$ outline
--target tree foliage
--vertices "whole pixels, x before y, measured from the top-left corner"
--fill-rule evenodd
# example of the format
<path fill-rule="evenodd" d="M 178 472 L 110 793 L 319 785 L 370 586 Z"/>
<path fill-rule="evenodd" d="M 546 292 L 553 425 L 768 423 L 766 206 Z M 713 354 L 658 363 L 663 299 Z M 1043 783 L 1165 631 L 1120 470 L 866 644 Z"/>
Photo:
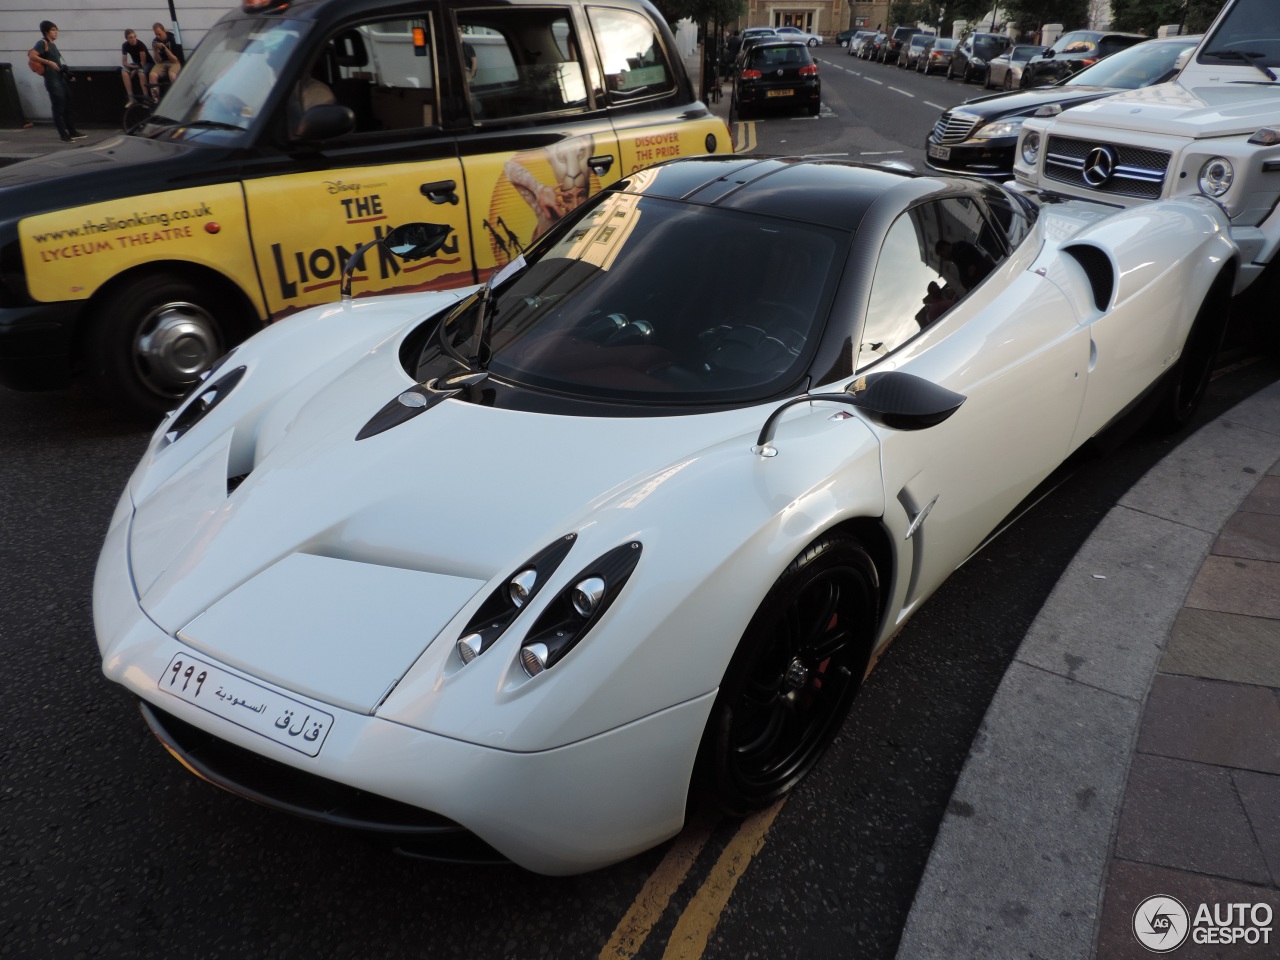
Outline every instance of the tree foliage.
<path fill-rule="evenodd" d="M 909 25 L 920 23 L 936 25 L 941 22 L 944 26 L 944 31 L 949 30 L 950 24 L 957 20 L 976 22 L 990 12 L 993 0 L 895 0 L 890 7 L 890 25 Z"/>
<path fill-rule="evenodd" d="M 1090 4 L 1088 0 L 1007 0 L 1002 6 L 1008 16 L 1011 23 L 1015 23 L 1022 32 L 1038 31 L 1045 23 L 1061 23 L 1066 30 L 1077 29 L 1088 25 Z"/>
<path fill-rule="evenodd" d="M 1185 24 L 1185 33 L 1199 33 L 1206 29 L 1223 6 L 1223 0 L 1112 0 L 1112 25 L 1113 29 L 1141 32 L 1154 36 L 1160 26 L 1171 24 Z"/>

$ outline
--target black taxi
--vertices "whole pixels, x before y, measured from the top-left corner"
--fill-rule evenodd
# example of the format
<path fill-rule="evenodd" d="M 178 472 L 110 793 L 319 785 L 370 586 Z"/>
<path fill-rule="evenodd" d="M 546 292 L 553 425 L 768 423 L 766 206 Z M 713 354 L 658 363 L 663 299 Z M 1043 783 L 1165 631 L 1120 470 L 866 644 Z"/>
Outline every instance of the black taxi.
<path fill-rule="evenodd" d="M 448 236 L 434 256 L 407 265 L 373 252 L 354 268 L 356 295 L 458 287 L 485 281 L 591 194 L 637 170 L 670 157 L 731 152 L 729 129 L 696 98 L 667 25 L 648 0 L 248 0 L 213 26 L 153 115 L 134 130 L 87 150 L 65 152 L 0 169 L 0 383 L 23 390 L 55 386 L 80 367 L 94 374 L 114 401 L 144 415 L 169 410 L 220 354 L 270 321 L 336 298 L 343 268 L 358 247 L 404 221 L 432 222 Z"/>

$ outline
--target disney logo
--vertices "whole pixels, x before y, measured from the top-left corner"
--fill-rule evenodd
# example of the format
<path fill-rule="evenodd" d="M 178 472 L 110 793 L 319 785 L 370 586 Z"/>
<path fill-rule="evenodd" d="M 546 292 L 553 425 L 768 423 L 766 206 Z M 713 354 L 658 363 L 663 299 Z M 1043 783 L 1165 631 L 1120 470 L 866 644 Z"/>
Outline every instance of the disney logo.
<path fill-rule="evenodd" d="M 335 194 L 343 192 L 358 192 L 361 188 L 361 184 L 357 183 L 345 183 L 342 181 L 324 181 L 328 188 L 329 194 Z"/>

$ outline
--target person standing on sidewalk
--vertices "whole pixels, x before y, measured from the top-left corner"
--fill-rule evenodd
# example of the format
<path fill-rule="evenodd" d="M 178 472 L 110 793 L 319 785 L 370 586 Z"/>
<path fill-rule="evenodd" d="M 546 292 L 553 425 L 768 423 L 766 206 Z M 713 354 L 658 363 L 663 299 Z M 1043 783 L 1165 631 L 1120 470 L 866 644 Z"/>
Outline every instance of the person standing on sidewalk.
<path fill-rule="evenodd" d="M 43 75 L 46 89 L 50 99 L 54 123 L 62 142 L 67 143 L 87 138 L 76 130 L 70 111 L 69 94 L 70 72 L 57 47 L 58 26 L 47 20 L 40 23 L 42 37 L 29 52 L 29 60 L 35 70 Z"/>

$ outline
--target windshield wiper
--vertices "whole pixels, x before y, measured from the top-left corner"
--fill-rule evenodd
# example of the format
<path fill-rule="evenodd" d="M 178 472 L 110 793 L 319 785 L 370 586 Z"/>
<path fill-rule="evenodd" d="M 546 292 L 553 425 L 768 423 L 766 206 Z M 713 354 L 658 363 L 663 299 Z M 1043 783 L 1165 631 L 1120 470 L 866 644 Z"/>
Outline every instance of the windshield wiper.
<path fill-rule="evenodd" d="M 1204 57 L 1214 57 L 1222 59 L 1234 59 L 1241 60 L 1255 67 L 1272 81 L 1279 79 L 1275 73 L 1267 66 L 1257 61 L 1267 55 L 1260 53 L 1225 49 L 1216 51 L 1209 51 L 1203 54 Z"/>
<path fill-rule="evenodd" d="M 196 119 L 198 120 L 184 121 L 180 122 L 182 126 L 189 127 L 200 127 L 214 129 L 219 129 L 234 130 L 243 132 L 245 128 L 225 122 L 207 119 Z M 177 123 L 180 121 L 173 121 Z"/>

